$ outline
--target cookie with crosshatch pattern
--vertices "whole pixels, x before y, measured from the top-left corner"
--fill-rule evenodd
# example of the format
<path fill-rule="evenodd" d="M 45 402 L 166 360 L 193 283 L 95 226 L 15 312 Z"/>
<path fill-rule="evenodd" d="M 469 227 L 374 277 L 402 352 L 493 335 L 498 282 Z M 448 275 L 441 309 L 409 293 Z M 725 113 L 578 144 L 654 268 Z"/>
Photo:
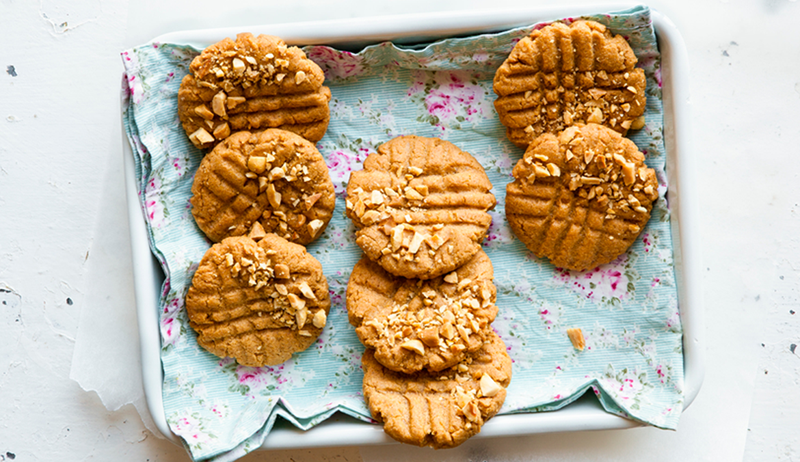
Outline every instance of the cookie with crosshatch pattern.
<path fill-rule="evenodd" d="M 491 333 L 490 324 L 498 313 L 492 263 L 486 253 L 481 250 L 465 264 L 447 275 L 427 280 L 408 279 L 392 275 L 364 256 L 354 267 L 347 286 L 346 300 L 349 319 L 362 343 L 375 351 L 375 359 L 389 369 L 410 374 L 423 369 L 438 371 L 452 366 L 481 347 Z"/>
<path fill-rule="evenodd" d="M 614 260 L 631 246 L 648 222 L 654 201 L 658 198 L 658 184 L 655 171 L 644 164 L 644 156 L 633 142 L 611 129 L 600 125 L 589 124 L 570 127 L 557 135 L 544 134 L 533 141 L 512 171 L 515 181 L 508 185 L 505 206 L 507 220 L 513 232 L 536 256 L 547 257 L 555 266 L 578 271 L 587 270 Z"/>
<path fill-rule="evenodd" d="M 495 106 L 501 121 L 507 128 L 508 140 L 525 149 L 531 141 L 543 133 L 556 133 L 576 123 L 598 123 L 611 128 L 625 135 L 629 129 L 637 129 L 643 127 L 646 99 L 644 70 L 635 68 L 637 58 L 627 41 L 620 35 L 615 36 L 603 25 L 593 21 L 580 20 L 570 24 L 554 23 L 535 31 L 518 42 L 507 59 L 497 70 L 494 80 L 494 91 L 498 95 Z"/>
<path fill-rule="evenodd" d="M 367 256 L 394 275 L 410 278 L 430 279 L 452 271 L 462 265 L 478 252 L 491 222 L 488 212 L 497 202 L 491 191 L 492 186 L 483 168 L 473 156 L 447 141 L 410 135 L 395 138 L 383 144 L 365 160 L 363 170 L 352 172 L 347 187 L 346 215 L 353 220 L 356 227 L 356 241 Z"/>
<path fill-rule="evenodd" d="M 277 129 L 270 129 L 257 132 L 238 132 L 227 138 L 202 159 L 192 186 L 192 213 L 200 229 L 213 241 L 218 242 L 229 236 L 244 235 L 258 221 L 266 231 L 275 233 L 290 241 L 305 245 L 320 236 L 331 219 L 335 204 L 334 188 L 324 159 L 314 145 L 294 133 Z"/>
<path fill-rule="evenodd" d="M 187 293 L 185 304 L 191 327 L 196 331 L 198 344 L 209 352 L 220 357 L 233 357 L 241 365 L 253 367 L 280 364 L 287 360 L 296 352 L 303 351 L 316 341 L 325 326 L 330 307 L 327 281 L 322 272 L 322 265 L 301 246 L 291 243 L 273 234 L 267 234 L 256 224 L 251 235 L 227 238 L 211 247 L 201 261 Z"/>
<path fill-rule="evenodd" d="M 293 132 L 314 143 L 320 140 L 326 132 L 329 121 L 329 102 L 331 95 L 329 88 L 323 86 L 324 72 L 297 47 L 288 47 L 280 38 L 266 35 L 253 36 L 249 33 L 242 33 L 234 40 L 227 38 L 207 48 L 191 62 L 189 74 L 182 80 L 178 94 L 178 113 L 184 129 L 191 142 L 198 148 L 209 149 L 235 131 L 279 128 Z"/>
<path fill-rule="evenodd" d="M 385 432 L 400 442 L 439 449 L 456 447 L 481 430 L 483 424 L 499 411 L 506 397 L 506 390 L 512 377 L 512 363 L 502 340 L 492 331 L 482 348 L 452 367 L 439 372 L 421 371 L 410 375 L 389 370 L 376 361 L 372 350 L 367 349 L 362 357 L 362 367 L 364 371 L 363 394 L 373 418 L 383 423 Z"/>

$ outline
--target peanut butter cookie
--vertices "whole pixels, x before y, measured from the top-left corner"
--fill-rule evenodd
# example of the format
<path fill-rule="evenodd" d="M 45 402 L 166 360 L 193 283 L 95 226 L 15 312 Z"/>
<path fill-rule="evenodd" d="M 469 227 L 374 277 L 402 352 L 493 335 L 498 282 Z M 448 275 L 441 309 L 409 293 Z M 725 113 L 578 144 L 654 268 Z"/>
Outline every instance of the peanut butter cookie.
<path fill-rule="evenodd" d="M 413 136 L 403 136 L 388 141 L 367 157 L 362 171 L 352 172 L 347 189 L 346 213 L 357 227 L 356 242 L 370 259 L 377 262 L 387 271 L 395 275 L 410 278 L 430 279 L 458 268 L 477 253 L 491 223 L 491 216 L 486 212 L 495 206 L 496 199 L 490 191 L 492 186 L 482 166 L 470 155 L 449 142 L 438 139 Z"/>
<path fill-rule="evenodd" d="M 643 70 L 634 68 L 638 61 L 630 46 L 621 35 L 614 36 L 604 25 L 591 21 L 576 21 L 569 25 L 555 23 L 535 31 L 518 42 L 507 59 L 497 71 L 494 80 L 494 91 L 498 96 L 495 106 L 501 121 L 507 128 L 508 139 L 519 147 L 526 148 L 530 142 L 543 133 L 556 133 L 576 123 L 599 123 L 624 134 L 630 129 L 642 128 L 646 101 L 645 88 L 646 82 Z"/>
<path fill-rule="evenodd" d="M 197 332 L 199 345 L 218 357 L 234 357 L 240 365 L 255 367 L 279 364 L 289 359 L 293 353 L 305 350 L 317 339 L 326 323 L 330 305 L 327 281 L 322 272 L 321 264 L 301 246 L 289 242 L 273 234 L 265 234 L 257 226 L 252 238 L 245 236 L 228 238 L 210 248 L 201 261 L 188 291 L 185 304 L 191 327 Z"/>
<path fill-rule="evenodd" d="M 278 128 L 294 132 L 315 144 L 324 136 L 329 122 L 329 102 L 331 95 L 329 88 L 322 85 L 324 78 L 323 71 L 297 47 L 289 47 L 278 37 L 263 35 L 255 37 L 249 33 L 241 33 L 234 41 L 227 38 L 207 48 L 191 62 L 189 74 L 182 80 L 178 95 L 178 111 L 183 127 L 192 143 L 198 148 L 209 149 L 235 131 Z"/>
<path fill-rule="evenodd" d="M 319 237 L 331 218 L 335 204 L 334 188 L 326 165 L 322 156 L 310 142 L 293 133 L 276 128 L 253 133 L 244 131 L 233 134 L 215 147 L 213 151 L 204 157 L 196 174 L 192 188 L 192 213 L 200 229 L 213 241 L 218 242 L 226 237 L 246 234 L 253 224 L 259 222 L 267 232 L 273 232 L 290 241 L 306 245 Z"/>
<path fill-rule="evenodd" d="M 644 157 L 634 143 L 611 129 L 595 124 L 570 127 L 557 135 L 545 134 L 535 139 L 513 170 L 514 181 L 507 186 L 506 215 L 511 228 L 516 235 L 535 255 L 547 257 L 556 266 L 579 271 L 587 270 L 611 261 L 626 251 L 644 228 L 650 217 L 653 202 L 658 198 L 656 172 L 644 165 Z"/>
<path fill-rule="evenodd" d="M 365 257 L 358 262 L 351 273 L 346 295 L 348 314 L 357 334 L 364 345 L 375 350 L 375 359 L 389 369 L 411 374 L 424 368 L 433 371 L 438 371 L 452 366 L 462 360 L 470 353 L 478 350 L 491 333 L 489 325 L 497 315 L 496 289 L 493 283 L 493 268 L 489 257 L 481 250 L 464 265 L 447 275 L 424 281 L 393 276 Z"/>
<path fill-rule="evenodd" d="M 361 359 L 364 372 L 363 393 L 373 418 L 384 424 L 384 431 L 396 440 L 405 443 L 436 448 L 451 448 L 459 445 L 472 436 L 480 432 L 482 425 L 499 411 L 504 401 L 512 373 L 512 364 L 502 340 L 493 332 L 482 348 L 453 367 L 440 372 L 422 371 L 412 375 L 407 375 L 387 369 L 375 360 L 372 350 L 367 350 Z"/>

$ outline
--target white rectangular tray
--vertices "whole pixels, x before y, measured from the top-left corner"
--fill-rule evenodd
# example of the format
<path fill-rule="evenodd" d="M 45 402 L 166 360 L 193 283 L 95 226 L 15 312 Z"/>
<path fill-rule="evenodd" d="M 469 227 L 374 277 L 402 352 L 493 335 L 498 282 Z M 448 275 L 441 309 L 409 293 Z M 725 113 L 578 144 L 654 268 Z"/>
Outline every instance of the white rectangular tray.
<path fill-rule="evenodd" d="M 688 58 L 683 40 L 674 24 L 659 12 L 651 11 L 662 59 L 662 82 L 667 172 L 677 289 L 683 330 L 684 374 L 684 409 L 690 405 L 700 389 L 704 374 L 704 337 L 700 250 L 697 233 L 696 183 L 689 122 Z M 452 36 L 492 32 L 554 19 L 629 9 L 633 4 L 610 4 L 590 7 L 543 7 L 507 10 L 450 12 L 295 23 L 176 32 L 157 37 L 154 41 L 193 45 L 200 49 L 245 30 L 256 34 L 265 33 L 282 37 L 287 43 L 300 45 L 325 44 L 354 50 L 373 43 L 389 40 L 399 43 L 414 43 Z M 160 356 L 161 345 L 158 302 L 165 275 L 150 250 L 143 212 L 138 199 L 133 157 L 129 144 L 124 140 L 125 169 L 135 288 L 140 337 L 144 388 L 150 412 L 159 430 L 172 441 L 179 442 L 179 437 L 170 431 L 164 413 L 162 398 L 163 373 Z M 552 432 L 631 428 L 642 424 L 605 412 L 594 397 L 586 396 L 559 411 L 497 416 L 485 425 L 478 437 L 507 436 Z M 393 442 L 378 425 L 371 425 L 337 413 L 326 421 L 307 431 L 302 431 L 279 419 L 263 444 L 264 449 L 380 444 Z"/>

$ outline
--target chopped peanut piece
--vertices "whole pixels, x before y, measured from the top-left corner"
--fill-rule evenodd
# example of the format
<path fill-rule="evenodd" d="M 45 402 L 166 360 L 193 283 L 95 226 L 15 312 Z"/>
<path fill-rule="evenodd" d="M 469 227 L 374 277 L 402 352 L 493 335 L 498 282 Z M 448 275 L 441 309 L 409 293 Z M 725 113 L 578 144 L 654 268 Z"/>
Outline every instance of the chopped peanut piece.
<path fill-rule="evenodd" d="M 425 352 L 423 343 L 419 340 L 414 339 L 408 340 L 401 344 L 400 347 L 407 350 L 412 351 L 420 355 L 424 355 L 424 351 Z"/>
<path fill-rule="evenodd" d="M 492 397 L 496 396 L 498 392 L 503 388 L 493 380 L 492 377 L 484 373 L 479 382 L 482 396 L 487 397 Z"/>
<path fill-rule="evenodd" d="M 212 120 L 214 117 L 214 113 L 211 112 L 205 104 L 202 104 L 202 105 L 195 107 L 194 112 L 198 115 L 204 119 L 208 120 Z"/>
<path fill-rule="evenodd" d="M 322 220 L 316 219 L 309 222 L 308 226 L 311 231 L 312 236 L 315 236 L 319 230 L 323 225 L 324 224 Z"/>
<path fill-rule="evenodd" d="M 320 309 L 320 310 L 316 312 L 312 320 L 312 324 L 316 327 L 321 329 L 322 328 L 326 325 L 327 317 L 327 316 L 324 310 Z"/>
<path fill-rule="evenodd" d="M 217 139 L 223 139 L 227 138 L 230 134 L 230 128 L 227 122 L 225 122 L 216 126 L 213 132 L 213 136 Z"/>
<path fill-rule="evenodd" d="M 298 286 L 303 296 L 311 300 L 316 300 L 317 298 L 313 291 L 310 287 L 307 282 L 303 281 Z"/>
<path fill-rule="evenodd" d="M 256 241 L 261 239 L 267 235 L 263 227 L 260 222 L 256 221 L 253 225 L 248 236 L 252 239 Z"/>
<path fill-rule="evenodd" d="M 264 172 L 266 168 L 266 158 L 258 156 L 251 156 L 248 160 L 247 165 L 249 170 L 257 174 L 260 174 Z"/>
<path fill-rule="evenodd" d="M 226 92 L 220 91 L 213 98 L 211 103 L 213 112 L 219 116 L 224 118 L 228 117 L 225 109 L 225 105 L 227 98 Z"/>
<path fill-rule="evenodd" d="M 300 298 L 300 297 L 293 293 L 288 293 L 287 297 L 291 306 L 297 310 L 300 310 L 304 308 L 306 304 L 306 301 Z"/>
<path fill-rule="evenodd" d="M 189 138 L 196 144 L 205 144 L 213 142 L 215 138 L 203 128 L 199 128 L 199 129 L 190 135 Z"/>
<path fill-rule="evenodd" d="M 444 281 L 448 283 L 454 284 L 458 283 L 459 278 L 458 277 L 457 273 L 455 271 L 450 273 L 444 277 Z"/>
<path fill-rule="evenodd" d="M 274 273 L 276 278 L 281 279 L 287 279 L 291 277 L 290 268 L 286 265 L 282 263 L 274 265 Z"/>
<path fill-rule="evenodd" d="M 295 316 L 296 316 L 296 323 L 298 327 L 298 329 L 302 328 L 305 324 L 307 320 L 308 314 L 308 310 L 304 305 L 303 307 L 298 309 Z"/>

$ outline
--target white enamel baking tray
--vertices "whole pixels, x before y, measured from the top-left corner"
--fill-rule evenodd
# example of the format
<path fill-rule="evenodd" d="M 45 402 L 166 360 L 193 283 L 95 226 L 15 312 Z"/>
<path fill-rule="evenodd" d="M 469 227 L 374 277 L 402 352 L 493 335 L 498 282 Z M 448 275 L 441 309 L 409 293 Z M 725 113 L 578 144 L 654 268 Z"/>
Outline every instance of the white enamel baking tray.
<path fill-rule="evenodd" d="M 690 405 L 699 391 L 704 377 L 704 337 L 700 240 L 697 234 L 696 178 L 689 122 L 690 110 L 688 58 L 682 37 L 673 23 L 657 11 L 651 11 L 662 57 L 662 69 L 665 139 L 676 278 L 683 331 L 685 390 L 684 408 Z M 281 36 L 287 43 L 296 45 L 325 44 L 356 51 L 368 44 L 389 40 L 399 43 L 415 43 L 453 36 L 497 31 L 559 18 L 625 10 L 634 4 L 610 4 L 581 7 L 543 7 L 507 10 L 449 12 L 295 23 L 175 32 L 157 37 L 153 41 L 187 44 L 202 48 L 243 31 Z M 138 313 L 144 388 L 150 412 L 159 430 L 172 441 L 179 442 L 179 438 L 170 431 L 165 417 L 162 400 L 163 373 L 160 359 L 159 296 L 164 278 L 163 272 L 150 250 L 144 217 L 138 201 L 132 152 L 126 138 L 123 143 L 136 301 Z M 487 423 L 477 437 L 508 436 L 552 432 L 631 428 L 642 424 L 605 412 L 593 396 L 586 396 L 559 411 L 498 416 Z M 380 444 L 395 442 L 377 425 L 371 425 L 340 414 L 336 414 L 328 420 L 307 431 L 302 431 L 279 419 L 263 445 L 264 449 Z"/>

